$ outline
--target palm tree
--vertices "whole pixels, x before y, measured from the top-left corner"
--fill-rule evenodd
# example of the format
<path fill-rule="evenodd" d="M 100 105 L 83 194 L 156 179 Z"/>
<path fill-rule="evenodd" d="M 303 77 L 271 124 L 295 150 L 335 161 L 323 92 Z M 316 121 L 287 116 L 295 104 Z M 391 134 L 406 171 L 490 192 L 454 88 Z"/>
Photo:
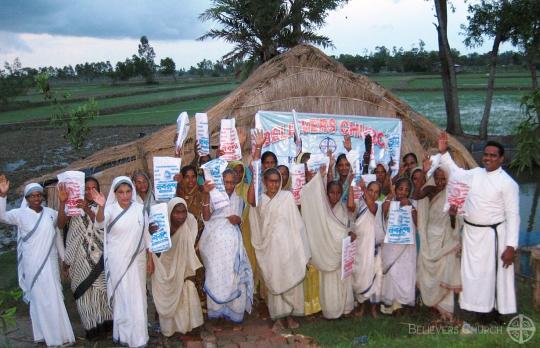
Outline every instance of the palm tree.
<path fill-rule="evenodd" d="M 214 39 L 222 39 L 234 45 L 234 49 L 223 56 L 224 63 L 246 60 L 248 72 L 254 67 L 278 55 L 288 49 L 300 43 L 308 43 L 324 47 L 333 47 L 332 42 L 328 37 L 316 34 L 314 31 L 322 26 L 329 11 L 334 9 L 339 5 L 345 3 L 349 0 L 214 0 L 212 6 L 201 14 L 199 18 L 203 21 L 213 21 L 220 25 L 220 29 L 211 29 L 197 40 Z"/>

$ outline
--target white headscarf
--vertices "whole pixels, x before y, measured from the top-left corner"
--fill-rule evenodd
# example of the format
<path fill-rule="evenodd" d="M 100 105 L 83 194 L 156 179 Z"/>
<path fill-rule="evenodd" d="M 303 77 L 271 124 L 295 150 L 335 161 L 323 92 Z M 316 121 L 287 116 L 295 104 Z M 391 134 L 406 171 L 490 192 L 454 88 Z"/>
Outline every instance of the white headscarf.
<path fill-rule="evenodd" d="M 21 206 L 19 207 L 23 208 L 28 207 L 28 203 L 26 197 L 32 193 L 35 192 L 39 192 L 43 194 L 44 190 L 42 186 L 36 183 L 30 183 L 25 186 L 25 187 L 22 199 Z"/>
<path fill-rule="evenodd" d="M 136 202 L 136 200 L 137 196 L 135 187 L 130 178 L 126 176 L 119 176 L 114 179 L 111 185 L 111 186 L 106 203 L 106 206 L 109 206 L 117 202 L 116 198 L 115 191 L 121 184 L 127 184 L 131 186 L 132 190 L 132 195 L 131 200 L 132 202 Z"/>

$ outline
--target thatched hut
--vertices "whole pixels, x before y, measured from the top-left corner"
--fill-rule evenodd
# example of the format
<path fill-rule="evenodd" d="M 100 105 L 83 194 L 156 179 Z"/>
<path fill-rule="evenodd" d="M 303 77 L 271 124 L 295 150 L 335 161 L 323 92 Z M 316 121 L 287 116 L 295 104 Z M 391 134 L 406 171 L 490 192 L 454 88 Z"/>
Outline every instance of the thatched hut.
<path fill-rule="evenodd" d="M 361 115 L 400 118 L 403 123 L 402 153 L 413 152 L 421 156 L 427 149 L 437 148 L 437 137 L 441 130 L 434 124 L 377 83 L 362 75 L 352 73 L 318 49 L 307 45 L 300 45 L 287 52 L 263 64 L 243 83 L 225 99 L 208 111 L 210 135 L 219 132 L 220 119 L 234 117 L 239 127 L 253 128 L 254 124 L 254 115 L 259 110 L 291 111 L 351 115 Z M 145 138 L 126 144 L 105 149 L 85 159 L 77 161 L 62 170 L 82 170 L 99 178 L 106 192 L 109 184 L 115 176 L 129 174 L 138 169 L 152 173 L 152 155 L 171 156 L 174 152 L 174 141 L 176 126 L 172 124 Z M 450 137 L 449 144 L 456 162 L 467 168 L 477 166 L 468 150 L 455 139 Z M 184 146 L 185 157 L 183 163 L 191 161 L 194 143 L 194 127 L 191 128 Z M 56 172 L 32 180 L 46 184 L 54 183 Z"/>

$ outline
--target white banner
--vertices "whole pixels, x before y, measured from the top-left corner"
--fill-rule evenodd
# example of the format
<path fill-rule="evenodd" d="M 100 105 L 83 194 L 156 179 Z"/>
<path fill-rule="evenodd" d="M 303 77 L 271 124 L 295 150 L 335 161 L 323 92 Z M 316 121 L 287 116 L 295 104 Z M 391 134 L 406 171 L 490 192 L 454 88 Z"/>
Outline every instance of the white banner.
<path fill-rule="evenodd" d="M 181 158 L 171 157 L 153 157 L 154 181 L 154 189 L 155 199 L 158 201 L 167 201 L 176 196 L 176 191 L 177 183 L 173 177 L 180 172 L 181 164 Z"/>
<path fill-rule="evenodd" d="M 59 183 L 64 184 L 66 189 L 68 193 L 68 198 L 65 204 L 65 212 L 67 216 L 80 216 L 83 214 L 83 210 L 81 208 L 77 208 L 77 201 L 84 199 L 85 189 L 85 173 L 78 171 L 67 171 L 57 175 Z"/>
<path fill-rule="evenodd" d="M 262 151 L 272 151 L 277 155 L 279 164 L 290 164 L 294 162 L 297 150 L 294 142 L 295 126 L 294 120 L 296 118 L 299 129 L 303 152 L 308 152 L 312 154 L 326 154 L 327 150 L 331 150 L 335 157 L 341 153 L 347 153 L 343 146 L 343 138 L 346 134 L 351 137 L 352 148 L 358 150 L 361 155 L 365 150 L 365 137 L 370 133 L 372 140 L 372 161 L 389 163 L 392 158 L 394 162 L 393 170 L 397 172 L 399 168 L 402 131 L 402 122 L 398 118 L 366 116 L 321 114 L 309 113 L 294 113 L 294 118 L 292 112 L 270 111 L 258 111 L 255 117 L 256 128 L 262 129 L 267 136 Z"/>
<path fill-rule="evenodd" d="M 178 154 L 180 147 L 181 149 L 186 138 L 189 131 L 190 126 L 189 117 L 187 113 L 188 112 L 183 112 L 178 116 L 177 121 L 177 135 L 178 133 L 176 144 L 176 151 Z"/>
<path fill-rule="evenodd" d="M 300 199 L 301 191 L 305 183 L 305 164 L 295 164 L 293 163 L 290 168 L 291 181 L 292 185 L 291 190 L 292 194 L 293 194 L 296 205 L 300 205 Z"/>
<path fill-rule="evenodd" d="M 352 275 L 354 263 L 355 263 L 356 251 L 356 244 L 357 246 L 356 240 L 351 242 L 351 238 L 352 237 L 348 236 L 342 240 L 342 251 L 341 274 L 341 280 L 343 280 L 351 275 Z"/>
<path fill-rule="evenodd" d="M 223 154 L 220 158 L 227 161 L 241 160 L 242 158 L 241 150 L 238 135 L 236 129 L 235 122 L 235 119 L 221 119 L 220 140 L 220 148 L 223 152 Z"/>
<path fill-rule="evenodd" d="M 158 230 L 151 235 L 151 244 L 150 248 L 151 252 L 156 253 L 161 253 L 166 251 L 171 248 L 172 244 L 170 237 L 170 227 L 168 214 L 167 203 L 161 203 L 150 206 L 150 223 L 154 224 L 158 226 Z"/>
<path fill-rule="evenodd" d="M 199 147 L 198 152 L 198 156 L 207 156 L 210 152 L 210 146 L 208 126 L 208 118 L 206 113 L 196 113 L 195 117 L 196 121 L 196 138 Z"/>
<path fill-rule="evenodd" d="M 209 181 L 215 185 L 214 189 L 210 191 L 210 199 L 215 210 L 228 206 L 230 203 L 229 198 L 226 192 L 224 185 L 222 174 L 225 170 L 227 166 L 227 161 L 220 158 L 209 161 L 201 166 L 204 172 L 205 180 Z"/>
<path fill-rule="evenodd" d="M 388 215 L 387 228 L 384 240 L 384 243 L 393 244 L 414 244 L 415 242 L 412 225 L 413 224 L 412 217 L 412 206 L 409 205 L 401 207 L 399 201 L 391 201 Z"/>

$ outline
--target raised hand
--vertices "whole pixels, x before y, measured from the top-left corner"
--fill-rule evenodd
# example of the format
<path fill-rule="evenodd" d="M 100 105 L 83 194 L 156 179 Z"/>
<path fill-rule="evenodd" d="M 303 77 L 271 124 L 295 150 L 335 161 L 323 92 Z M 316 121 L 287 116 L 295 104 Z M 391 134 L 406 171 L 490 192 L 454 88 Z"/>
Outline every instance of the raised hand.
<path fill-rule="evenodd" d="M 357 185 L 363 192 L 366 192 L 366 186 L 365 182 L 363 178 L 361 178 L 359 182 L 358 181 Z"/>
<path fill-rule="evenodd" d="M 175 175 L 174 174 L 173 178 L 177 183 L 181 183 L 183 181 L 183 177 L 182 173 L 179 173 Z"/>
<path fill-rule="evenodd" d="M 348 151 L 347 152 L 351 151 L 352 147 L 351 137 L 348 135 L 344 135 L 344 139 L 343 144 L 344 148 Z"/>
<path fill-rule="evenodd" d="M 6 196 L 9 189 L 9 184 L 10 186 L 9 180 L 4 176 L 6 175 L 0 175 L 0 195 L 1 197 L 5 197 Z"/>
<path fill-rule="evenodd" d="M 263 146 L 266 139 L 266 135 L 265 134 L 262 130 L 258 129 L 256 129 L 254 133 L 255 143 L 256 146 L 260 148 Z"/>
<path fill-rule="evenodd" d="M 447 152 L 448 148 L 448 137 L 447 133 L 443 131 L 443 132 L 440 133 L 438 139 L 438 149 L 441 154 L 443 154 Z"/>
<path fill-rule="evenodd" d="M 104 195 L 96 190 L 97 189 L 93 189 L 91 192 L 91 197 L 93 201 L 101 207 L 104 207 L 106 200 Z"/>
<path fill-rule="evenodd" d="M 429 155 L 427 154 L 425 154 L 422 163 L 422 168 L 424 173 L 427 173 L 431 167 L 432 163 L 432 162 Z"/>
<path fill-rule="evenodd" d="M 329 159 L 329 169 L 330 169 L 334 168 L 335 164 L 335 159 L 331 150 L 328 150 L 327 153 L 327 155 Z"/>
<path fill-rule="evenodd" d="M 149 233 L 152 235 L 158 231 L 159 231 L 159 226 L 155 223 L 151 222 L 150 224 L 149 222 Z"/>
<path fill-rule="evenodd" d="M 319 169 L 319 171 L 321 175 L 321 177 L 325 177 L 327 172 L 326 165 L 321 165 Z"/>
<path fill-rule="evenodd" d="M 402 198 L 400 201 L 400 206 L 404 207 L 405 206 L 411 205 L 409 199 L 407 198 Z"/>
<path fill-rule="evenodd" d="M 86 201 L 87 200 L 82 199 L 78 199 L 76 205 L 77 203 L 77 208 L 80 208 L 86 211 L 88 209 L 88 205 Z"/>
<path fill-rule="evenodd" d="M 58 183 L 57 187 L 58 191 L 58 197 L 61 204 L 65 204 L 65 203 L 68 199 L 69 195 L 68 191 L 65 185 L 65 183 Z"/>
<path fill-rule="evenodd" d="M 202 187 L 204 193 L 209 193 L 215 188 L 215 184 L 209 181 L 205 181 Z"/>

